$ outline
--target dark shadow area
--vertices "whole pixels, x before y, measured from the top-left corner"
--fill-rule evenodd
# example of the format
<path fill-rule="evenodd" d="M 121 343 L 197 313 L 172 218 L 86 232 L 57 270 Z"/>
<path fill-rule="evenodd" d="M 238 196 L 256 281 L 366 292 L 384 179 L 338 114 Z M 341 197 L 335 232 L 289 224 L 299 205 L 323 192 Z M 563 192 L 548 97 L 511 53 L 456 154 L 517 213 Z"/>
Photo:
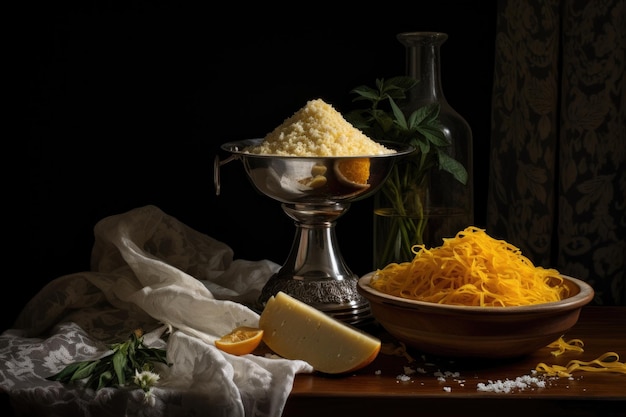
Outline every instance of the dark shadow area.
<path fill-rule="evenodd" d="M 294 236 L 293 222 L 283 213 L 278 203 L 256 193 L 248 182 L 240 164 L 226 164 L 222 170 L 222 194 L 216 197 L 213 185 L 213 160 L 223 142 L 262 137 L 312 98 L 322 98 L 344 113 L 353 107 L 351 89 L 361 84 L 373 84 L 375 79 L 405 74 L 404 48 L 395 37 L 403 31 L 442 31 L 450 36 L 442 48 L 442 81 L 448 102 L 470 123 L 474 136 L 476 225 L 484 226 L 487 188 L 491 90 L 495 25 L 495 2 L 449 0 L 425 3 L 386 2 L 382 9 L 338 11 L 336 7 L 275 12 L 228 4 L 220 14 L 206 3 L 150 2 L 76 2 L 68 7 L 48 3 L 45 9 L 34 10 L 28 48 L 28 108 L 25 116 L 28 132 L 27 170 L 30 174 L 30 225 L 29 267 L 10 292 L 13 306 L 22 306 L 48 282 L 60 276 L 89 269 L 94 225 L 102 218 L 152 203 L 193 228 L 229 244 L 238 258 L 255 260 L 267 258 L 281 264 L 287 256 Z M 337 225 L 338 241 L 347 264 L 360 276 L 371 269 L 372 201 L 366 200 L 355 203 Z M 14 309 L 3 318 L 3 329 L 11 326 L 20 310 Z"/>

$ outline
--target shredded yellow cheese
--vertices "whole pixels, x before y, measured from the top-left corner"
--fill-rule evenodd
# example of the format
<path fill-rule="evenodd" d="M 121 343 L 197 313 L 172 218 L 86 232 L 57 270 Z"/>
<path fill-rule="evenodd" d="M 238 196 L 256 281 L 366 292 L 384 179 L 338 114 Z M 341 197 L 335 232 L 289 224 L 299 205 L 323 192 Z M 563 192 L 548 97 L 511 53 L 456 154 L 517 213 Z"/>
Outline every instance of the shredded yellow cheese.
<path fill-rule="evenodd" d="M 573 372 L 577 371 L 598 372 L 612 372 L 626 374 L 626 363 L 620 362 L 618 353 L 612 352 L 608 352 L 591 361 L 571 360 L 566 366 L 556 365 L 549 365 L 545 363 L 539 363 L 534 370 L 545 374 L 548 376 L 571 377 Z"/>
<path fill-rule="evenodd" d="M 393 263 L 376 271 L 370 283 L 371 287 L 384 293 L 404 298 L 444 304 L 472 306 L 494 306 L 498 307 L 530 305 L 558 301 L 568 296 L 569 288 L 563 284 L 563 278 L 557 270 L 534 266 L 532 262 L 522 254 L 520 249 L 505 241 L 492 238 L 482 229 L 470 226 L 452 238 L 445 238 L 442 246 L 428 249 L 423 245 L 415 245 L 413 249 L 415 256 L 411 262 Z"/>
<path fill-rule="evenodd" d="M 546 347 L 551 348 L 555 348 L 558 349 L 553 351 L 550 353 L 554 356 L 558 356 L 568 351 L 584 352 L 584 342 L 580 339 L 572 339 L 567 342 L 561 337 L 555 341 L 551 343 Z"/>

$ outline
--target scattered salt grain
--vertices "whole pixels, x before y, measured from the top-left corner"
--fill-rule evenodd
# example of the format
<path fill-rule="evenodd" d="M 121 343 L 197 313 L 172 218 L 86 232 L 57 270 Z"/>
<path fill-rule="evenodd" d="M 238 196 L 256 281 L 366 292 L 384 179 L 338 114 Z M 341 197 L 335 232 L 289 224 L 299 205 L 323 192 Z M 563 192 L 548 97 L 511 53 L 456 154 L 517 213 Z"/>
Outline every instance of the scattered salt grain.
<path fill-rule="evenodd" d="M 514 390 L 525 390 L 529 388 L 545 388 L 545 381 L 536 377 L 525 375 L 516 378 L 513 380 L 506 379 L 506 380 L 489 381 L 487 384 L 483 383 L 477 383 L 477 391 L 501 393 L 508 393 Z"/>
<path fill-rule="evenodd" d="M 434 376 L 438 377 L 449 378 L 458 378 L 460 375 L 460 373 L 458 372 L 444 371 L 445 372 L 438 371 L 434 373 Z"/>
<path fill-rule="evenodd" d="M 439 382 L 446 382 L 447 379 L 450 378 L 456 379 L 460 377 L 460 373 L 458 372 L 444 371 L 445 372 L 437 371 L 432 374 L 436 377 Z"/>

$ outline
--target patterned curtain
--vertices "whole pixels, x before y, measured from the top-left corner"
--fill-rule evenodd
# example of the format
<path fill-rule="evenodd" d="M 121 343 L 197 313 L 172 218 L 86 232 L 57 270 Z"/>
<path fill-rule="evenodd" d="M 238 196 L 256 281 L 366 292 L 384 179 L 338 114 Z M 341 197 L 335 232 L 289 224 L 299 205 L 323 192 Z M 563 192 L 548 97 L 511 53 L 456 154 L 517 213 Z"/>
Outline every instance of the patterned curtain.
<path fill-rule="evenodd" d="M 562 273 L 584 280 L 592 285 L 596 293 L 594 305 L 626 305 L 625 265 L 626 251 L 626 124 L 625 51 L 626 37 L 625 0 L 500 0 L 498 4 L 498 13 L 493 91 L 489 194 L 487 208 L 487 230 L 492 236 L 505 239 L 514 244 L 536 265 L 556 268 Z"/>

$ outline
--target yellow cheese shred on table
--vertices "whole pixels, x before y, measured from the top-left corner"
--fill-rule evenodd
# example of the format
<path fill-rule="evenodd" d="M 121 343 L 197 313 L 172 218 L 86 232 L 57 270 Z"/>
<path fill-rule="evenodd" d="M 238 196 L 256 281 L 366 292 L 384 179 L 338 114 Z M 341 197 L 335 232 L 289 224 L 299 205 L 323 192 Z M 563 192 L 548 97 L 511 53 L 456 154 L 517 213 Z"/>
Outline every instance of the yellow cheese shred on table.
<path fill-rule="evenodd" d="M 376 271 L 370 283 L 371 287 L 384 293 L 404 298 L 451 305 L 504 307 L 529 305 L 557 301 L 567 296 L 570 290 L 563 283 L 563 279 L 557 270 L 534 266 L 532 262 L 522 254 L 520 249 L 505 241 L 492 238 L 482 229 L 471 226 L 452 237 L 444 239 L 442 246 L 428 249 L 423 245 L 414 245 L 415 258 L 411 261 L 402 263 L 392 263 Z"/>
<path fill-rule="evenodd" d="M 618 353 L 613 352 L 607 352 L 595 359 L 590 361 L 570 360 L 566 366 L 556 365 L 549 365 L 545 363 L 540 363 L 536 366 L 535 370 L 548 376 L 571 377 L 573 372 L 577 371 L 598 372 L 609 372 L 626 374 L 626 363 L 620 362 Z"/>
<path fill-rule="evenodd" d="M 584 352 L 584 342 L 580 339 L 570 339 L 569 341 L 565 341 L 562 336 L 557 339 L 557 340 L 546 346 L 549 348 L 555 348 L 555 350 L 550 353 L 554 356 L 558 356 L 568 351 Z"/>

